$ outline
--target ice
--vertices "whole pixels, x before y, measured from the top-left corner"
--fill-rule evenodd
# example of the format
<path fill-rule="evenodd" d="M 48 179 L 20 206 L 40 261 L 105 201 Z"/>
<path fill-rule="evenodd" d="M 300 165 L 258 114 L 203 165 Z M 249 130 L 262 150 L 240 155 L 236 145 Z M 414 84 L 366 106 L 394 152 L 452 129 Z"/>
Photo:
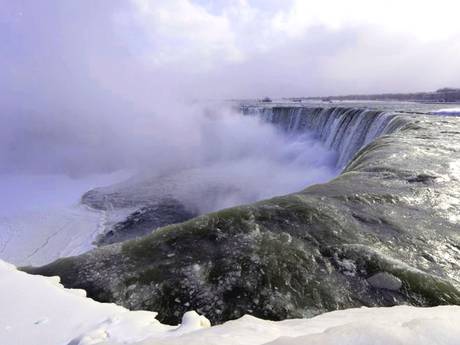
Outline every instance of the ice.
<path fill-rule="evenodd" d="M 0 240 L 0 258 L 18 265 L 39 265 L 47 263 L 61 257 L 81 254 L 93 247 L 92 243 L 97 235 L 104 231 L 106 219 L 105 212 L 92 209 L 79 203 L 81 195 L 89 189 L 97 186 L 116 182 L 130 175 L 126 172 L 119 172 L 110 174 L 94 175 L 78 178 L 72 178 L 65 175 L 0 175 Z"/>
<path fill-rule="evenodd" d="M 431 112 L 432 114 L 443 115 L 460 115 L 460 108 L 444 108 L 446 109 L 441 109 Z"/>

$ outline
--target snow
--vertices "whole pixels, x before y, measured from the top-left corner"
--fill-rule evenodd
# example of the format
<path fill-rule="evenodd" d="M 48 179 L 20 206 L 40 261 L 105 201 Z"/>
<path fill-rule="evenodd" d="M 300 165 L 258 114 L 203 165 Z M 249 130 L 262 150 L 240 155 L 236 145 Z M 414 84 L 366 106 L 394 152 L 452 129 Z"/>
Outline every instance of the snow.
<path fill-rule="evenodd" d="M 101 344 L 108 339 L 113 343 L 128 344 L 135 343 L 147 338 L 175 337 L 209 326 L 209 321 L 193 312 L 184 315 L 183 324 L 178 327 L 164 325 L 155 319 L 156 313 L 143 311 L 131 311 L 113 304 L 99 303 L 87 298 L 84 290 L 64 289 L 60 283 L 58 277 L 47 278 L 40 276 L 34 276 L 18 271 L 15 267 L 0 260 L 0 345 L 61 345 L 65 344 L 80 345 L 90 345 Z"/>
<path fill-rule="evenodd" d="M 447 108 L 445 109 L 440 109 L 432 112 L 432 114 L 443 115 L 460 115 L 460 108 Z"/>
<path fill-rule="evenodd" d="M 390 308 L 368 308 L 352 309 L 327 313 L 311 319 L 300 319 L 277 322 L 265 321 L 249 316 L 204 330 L 188 334 L 181 337 L 164 341 L 145 340 L 136 345 L 177 345 L 181 344 L 194 345 L 260 345 L 264 344 L 277 345 L 381 345 L 451 345 L 459 343 L 460 331 L 458 324 L 460 320 L 460 307 L 454 306 L 449 306 L 430 308 L 420 308 L 405 306 L 399 306 Z M 105 343 L 112 345 L 117 343 Z"/>
<path fill-rule="evenodd" d="M 0 258 L 18 265 L 42 265 L 61 257 L 81 254 L 93 247 L 92 242 L 98 234 L 104 231 L 107 216 L 104 212 L 91 209 L 78 203 L 82 194 L 92 188 L 117 182 L 128 177 L 128 172 L 119 172 L 110 174 L 94 175 L 78 178 L 72 178 L 65 175 L 0 175 L 0 240 Z"/>
<path fill-rule="evenodd" d="M 99 303 L 85 297 L 85 292 L 81 290 L 63 289 L 58 277 L 47 278 L 40 276 L 33 276 L 19 271 L 12 265 L 0 261 L 0 345 L 130 345 L 172 345 L 176 344 L 199 345 L 303 345 L 307 344 L 324 345 L 458 345 L 460 337 L 460 306 L 444 306 L 432 308 L 419 308 L 407 306 L 401 306 L 389 308 L 366 308 L 352 309 L 327 313 L 311 319 L 299 319 L 276 322 L 263 320 L 248 316 L 216 326 L 210 327 L 208 320 L 192 311 L 185 314 L 179 327 L 164 325 L 155 319 L 156 313 L 144 311 L 131 311 L 113 304 Z"/>

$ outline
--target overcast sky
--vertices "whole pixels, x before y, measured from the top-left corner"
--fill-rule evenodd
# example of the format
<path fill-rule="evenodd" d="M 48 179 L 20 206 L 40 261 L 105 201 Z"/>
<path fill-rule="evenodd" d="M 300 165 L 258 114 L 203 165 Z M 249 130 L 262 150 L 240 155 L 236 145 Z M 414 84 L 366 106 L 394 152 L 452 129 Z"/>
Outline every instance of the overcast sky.
<path fill-rule="evenodd" d="M 65 0 L 0 0 L 0 61 L 2 65 L 0 88 L 42 101 L 56 101 L 55 94 L 77 91 L 72 98 L 87 97 L 86 93 L 93 94 L 93 89 L 126 98 L 152 93 L 168 93 L 185 97 L 223 98 L 231 97 L 323 95 L 357 93 L 430 90 L 445 86 L 460 86 L 460 3 L 456 0 L 389 0 L 385 1 L 353 0 L 128 0 Z"/>
<path fill-rule="evenodd" d="M 322 95 L 434 90 L 444 86 L 460 87 L 460 6 L 458 0 L 389 0 L 383 1 L 355 0 L 19 0 L 0 0 L 0 171 L 35 170 L 76 172 L 114 170 L 147 157 L 162 157 L 175 163 L 190 156 L 188 149 L 201 145 L 203 117 L 176 102 L 198 99 L 214 99 Z"/>

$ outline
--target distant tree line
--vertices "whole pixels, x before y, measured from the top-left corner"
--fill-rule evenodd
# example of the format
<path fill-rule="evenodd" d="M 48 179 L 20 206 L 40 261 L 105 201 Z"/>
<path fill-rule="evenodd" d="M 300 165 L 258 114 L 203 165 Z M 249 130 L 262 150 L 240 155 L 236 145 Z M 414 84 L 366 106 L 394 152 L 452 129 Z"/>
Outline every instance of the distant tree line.
<path fill-rule="evenodd" d="M 316 100 L 321 99 L 325 101 L 342 100 L 365 100 L 388 101 L 410 101 L 419 102 L 448 103 L 453 103 L 460 102 L 460 88 L 449 88 L 448 87 L 439 89 L 434 92 L 403 93 L 376 94 L 368 95 L 349 95 L 339 96 L 317 97 L 311 97 L 301 98 L 307 100 Z"/>

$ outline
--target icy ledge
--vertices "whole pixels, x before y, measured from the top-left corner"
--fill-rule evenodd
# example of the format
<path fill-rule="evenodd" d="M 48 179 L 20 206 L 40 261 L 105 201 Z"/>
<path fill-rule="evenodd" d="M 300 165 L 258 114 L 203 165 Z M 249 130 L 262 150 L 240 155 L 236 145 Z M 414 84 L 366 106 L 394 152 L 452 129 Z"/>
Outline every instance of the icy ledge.
<path fill-rule="evenodd" d="M 180 326 L 165 326 L 155 319 L 156 313 L 141 311 L 131 311 L 115 305 L 96 302 L 88 298 L 83 290 L 64 289 L 57 277 L 48 278 L 41 276 L 34 276 L 18 271 L 15 267 L 0 260 L 0 344 L 44 345 L 125 345 L 129 344 L 144 345 L 178 344 L 197 345 L 256 345 L 260 344 L 285 345 L 315 344 L 366 345 L 410 345 L 457 344 L 460 337 L 460 306 L 447 306 L 432 308 L 421 308 L 402 306 L 387 308 L 360 308 L 327 313 L 311 319 L 298 319 L 279 322 L 265 321 L 249 316 L 217 326 L 211 327 L 207 319 L 193 312 L 185 313 Z"/>

